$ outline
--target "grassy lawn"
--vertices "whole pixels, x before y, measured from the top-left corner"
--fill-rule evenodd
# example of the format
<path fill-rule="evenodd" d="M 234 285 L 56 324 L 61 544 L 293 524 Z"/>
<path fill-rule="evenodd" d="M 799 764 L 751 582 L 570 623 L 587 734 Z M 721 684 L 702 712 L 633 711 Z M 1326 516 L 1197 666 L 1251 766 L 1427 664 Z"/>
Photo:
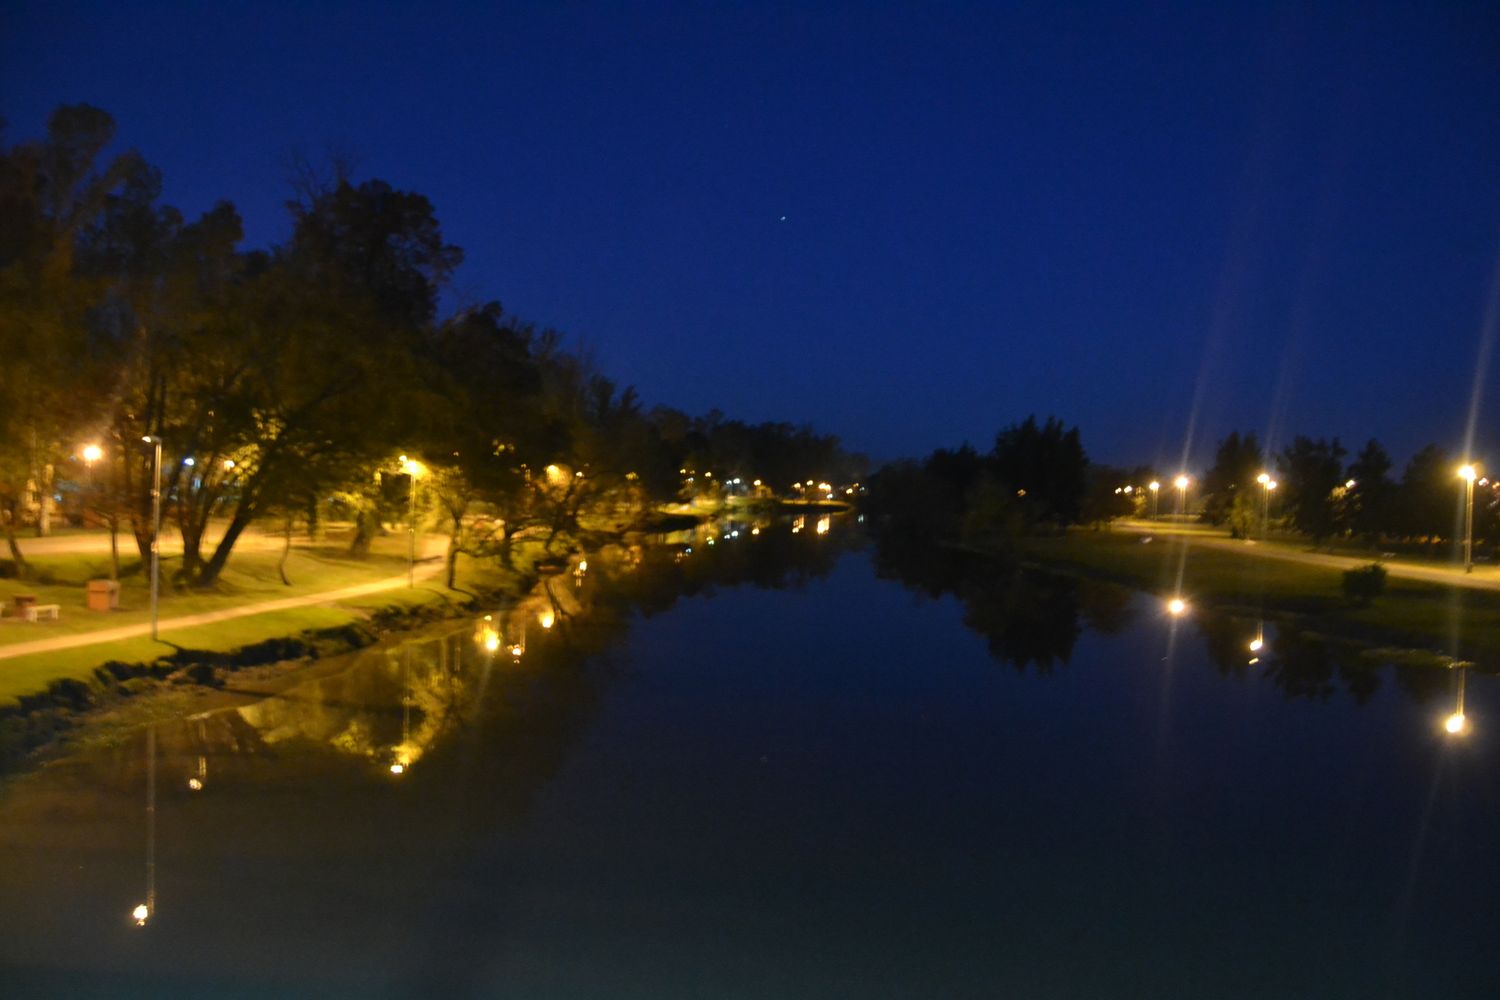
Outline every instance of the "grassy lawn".
<path fill-rule="evenodd" d="M 95 667 L 109 660 L 148 661 L 172 652 L 174 647 L 224 651 L 269 638 L 293 635 L 306 629 L 331 627 L 362 619 L 378 608 L 451 602 L 466 595 L 445 589 L 442 574 L 418 579 L 416 589 L 398 588 L 347 598 L 330 605 L 314 605 L 262 613 L 193 627 L 163 628 L 160 643 L 144 636 L 0 660 L 0 705 L 41 689 L 59 677 L 87 678 Z M 167 584 L 180 562 L 179 558 L 162 559 L 161 620 L 313 594 L 403 576 L 407 569 L 405 539 L 393 536 L 377 540 L 368 559 L 349 559 L 340 543 L 294 548 L 286 567 L 293 586 L 283 585 L 277 572 L 279 552 L 259 550 L 235 553 L 216 587 L 207 591 L 175 590 Z M 88 579 L 108 576 L 108 556 L 60 554 L 32 558 L 33 566 L 48 583 L 0 580 L 0 599 L 8 604 L 17 593 L 35 594 L 40 604 L 61 604 L 61 620 L 31 624 L 12 619 L 0 623 L 0 646 L 57 636 L 67 636 L 149 622 L 149 581 L 143 572 L 128 574 L 121 581 L 120 611 L 96 612 L 86 610 L 84 585 Z M 497 587 L 505 579 L 488 564 L 460 557 L 457 585 L 465 589 Z"/>
<path fill-rule="evenodd" d="M 1257 557 L 1232 550 L 1187 545 L 1183 539 L 1162 535 L 1149 542 L 1124 533 L 1076 531 L 1062 537 L 1025 539 L 1020 545 L 1024 556 L 1041 563 L 1069 568 L 1090 576 L 1108 579 L 1163 595 L 1181 594 L 1191 602 L 1254 615 L 1260 613 L 1292 620 L 1313 631 L 1379 644 L 1430 650 L 1491 663 L 1500 662 L 1500 593 L 1389 577 L 1384 595 L 1365 608 L 1352 606 L 1342 595 L 1340 570 Z"/>

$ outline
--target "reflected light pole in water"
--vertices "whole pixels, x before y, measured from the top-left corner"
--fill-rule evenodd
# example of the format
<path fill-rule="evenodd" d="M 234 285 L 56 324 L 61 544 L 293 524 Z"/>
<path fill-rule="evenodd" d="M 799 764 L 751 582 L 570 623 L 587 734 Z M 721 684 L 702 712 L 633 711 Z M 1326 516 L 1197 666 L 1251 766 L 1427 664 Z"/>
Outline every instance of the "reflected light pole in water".
<path fill-rule="evenodd" d="M 154 726 L 147 729 L 147 799 L 146 810 L 147 832 L 146 869 L 146 900 L 132 909 L 131 916 L 137 926 L 144 927 L 155 912 L 155 782 L 156 735 Z"/>
<path fill-rule="evenodd" d="M 1465 481 L 1465 525 L 1464 548 L 1464 569 L 1465 573 L 1471 573 L 1473 568 L 1472 549 L 1473 497 L 1474 484 L 1477 474 L 1475 466 L 1471 464 L 1465 464 L 1458 471 L 1459 477 Z"/>
<path fill-rule="evenodd" d="M 1462 735 L 1468 731 L 1468 722 L 1464 710 L 1467 663 L 1458 667 L 1459 673 L 1459 684 L 1455 711 L 1444 720 L 1444 728 L 1450 735 Z"/>

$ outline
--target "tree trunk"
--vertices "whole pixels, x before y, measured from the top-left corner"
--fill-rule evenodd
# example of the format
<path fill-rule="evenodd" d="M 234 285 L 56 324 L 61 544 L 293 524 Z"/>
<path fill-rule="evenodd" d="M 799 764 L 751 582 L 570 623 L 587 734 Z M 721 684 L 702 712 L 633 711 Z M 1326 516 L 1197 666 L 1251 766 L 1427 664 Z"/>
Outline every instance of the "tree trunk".
<path fill-rule="evenodd" d="M 19 546 L 15 531 L 16 517 L 15 504 L 10 504 L 4 520 L 6 539 L 12 559 L 15 564 L 18 579 L 29 579 L 30 568 Z"/>
<path fill-rule="evenodd" d="M 363 559 L 368 556 L 374 533 L 372 529 L 373 513 L 361 510 L 356 512 L 354 534 L 351 540 L 348 553 L 351 557 Z"/>
<path fill-rule="evenodd" d="M 119 525 L 117 516 L 110 516 L 109 523 L 111 550 L 111 580 L 118 581 L 119 577 L 119 557 L 118 534 Z"/>
<path fill-rule="evenodd" d="M 292 545 L 293 518 L 289 513 L 284 522 L 284 543 L 277 569 L 280 578 L 285 586 L 293 586 L 286 572 L 286 566 Z"/>
<path fill-rule="evenodd" d="M 241 504 L 236 510 L 213 554 L 193 583 L 194 587 L 205 588 L 213 586 L 222 571 L 237 540 L 253 518 L 253 510 L 247 506 Z"/>

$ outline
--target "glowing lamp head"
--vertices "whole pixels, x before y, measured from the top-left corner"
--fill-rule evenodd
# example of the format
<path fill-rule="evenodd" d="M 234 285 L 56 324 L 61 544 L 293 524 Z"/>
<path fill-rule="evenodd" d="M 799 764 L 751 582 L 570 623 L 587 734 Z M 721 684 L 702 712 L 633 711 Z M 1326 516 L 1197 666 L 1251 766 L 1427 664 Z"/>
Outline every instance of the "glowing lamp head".
<path fill-rule="evenodd" d="M 415 479 L 425 474 L 427 468 L 419 461 L 402 456 L 401 471 Z"/>
<path fill-rule="evenodd" d="M 1264 644 L 1263 639 L 1257 637 L 1249 642 L 1248 647 L 1251 652 L 1258 652 L 1263 648 Z"/>
<path fill-rule="evenodd" d="M 1357 484 L 1356 480 L 1352 479 L 1346 480 L 1345 487 L 1347 489 L 1353 489 Z"/>
<path fill-rule="evenodd" d="M 405 765 L 399 762 L 395 762 L 390 765 L 389 770 L 392 775 L 399 776 L 405 773 Z"/>
<path fill-rule="evenodd" d="M 1159 481 L 1152 480 L 1148 485 L 1149 490 L 1154 493 L 1158 491 L 1160 487 Z"/>
<path fill-rule="evenodd" d="M 1189 478 L 1185 475 L 1179 475 L 1174 481 L 1175 487 L 1180 490 L 1186 490 L 1190 483 Z"/>
<path fill-rule="evenodd" d="M 201 791 L 204 786 L 202 780 L 196 777 L 188 778 L 187 787 L 193 791 Z"/>
<path fill-rule="evenodd" d="M 1188 608 L 1187 604 L 1181 597 L 1174 597 L 1168 601 L 1166 606 L 1168 613 L 1175 617 L 1179 617 L 1185 614 Z"/>
<path fill-rule="evenodd" d="M 147 922 L 151 915 L 150 907 L 145 903 L 140 903 L 132 911 L 131 915 L 137 926 L 144 926 Z"/>
<path fill-rule="evenodd" d="M 540 613 L 538 617 L 539 623 L 543 629 L 549 629 L 553 627 L 555 623 L 555 613 L 550 609 L 546 609 Z"/>
<path fill-rule="evenodd" d="M 1444 727 L 1449 734 L 1458 735 L 1464 733 L 1467 728 L 1467 720 L 1465 714 L 1461 712 L 1456 712 L 1445 718 Z"/>
<path fill-rule="evenodd" d="M 96 444 L 89 444 L 82 449 L 81 456 L 85 463 L 91 465 L 100 460 L 103 456 L 103 451 L 101 447 Z"/>
<path fill-rule="evenodd" d="M 487 652 L 494 652 L 498 650 L 500 646 L 500 639 L 497 633 L 491 630 L 487 630 L 482 644 Z"/>
<path fill-rule="evenodd" d="M 1256 481 L 1260 484 L 1264 486 L 1270 483 L 1271 479 L 1268 473 L 1262 472 L 1256 477 Z"/>
<path fill-rule="evenodd" d="M 1477 477 L 1477 472 L 1475 467 L 1471 464 L 1464 464 L 1458 471 L 1459 477 L 1469 482 L 1473 482 Z"/>
<path fill-rule="evenodd" d="M 1265 488 L 1269 491 L 1274 491 L 1278 486 L 1278 482 L 1274 478 L 1265 483 Z"/>

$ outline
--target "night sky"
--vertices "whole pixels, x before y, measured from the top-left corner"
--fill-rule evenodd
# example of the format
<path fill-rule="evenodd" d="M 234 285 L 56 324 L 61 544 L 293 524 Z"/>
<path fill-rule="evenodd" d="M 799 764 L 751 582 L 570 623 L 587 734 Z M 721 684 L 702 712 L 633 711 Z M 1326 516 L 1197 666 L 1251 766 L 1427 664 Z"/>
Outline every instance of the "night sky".
<path fill-rule="evenodd" d="M 1485 339 L 1493 334 L 1500 231 L 1500 9 L 1493 4 L 1127 5 L 620 5 L 148 4 L 9 3 L 0 18 L 0 104 L 8 143 L 36 136 L 57 103 L 89 101 L 117 117 L 120 138 L 165 172 L 165 199 L 193 216 L 225 197 L 241 209 L 251 247 L 286 238 L 289 152 L 357 154 L 358 173 L 426 194 L 467 259 L 446 307 L 498 298 L 509 311 L 590 345 L 603 369 L 653 402 L 753 419 L 807 420 L 882 459 L 967 440 L 986 446 L 998 428 L 1036 411 L 1079 424 L 1094 459 L 1176 465 L 1187 443 L 1198 466 L 1227 429 L 1254 430 L 1280 444 L 1296 433 L 1383 440 L 1399 462 L 1428 440 L 1461 450 Z M 1481 376 L 1477 453 L 1500 466 L 1500 363 Z"/>

